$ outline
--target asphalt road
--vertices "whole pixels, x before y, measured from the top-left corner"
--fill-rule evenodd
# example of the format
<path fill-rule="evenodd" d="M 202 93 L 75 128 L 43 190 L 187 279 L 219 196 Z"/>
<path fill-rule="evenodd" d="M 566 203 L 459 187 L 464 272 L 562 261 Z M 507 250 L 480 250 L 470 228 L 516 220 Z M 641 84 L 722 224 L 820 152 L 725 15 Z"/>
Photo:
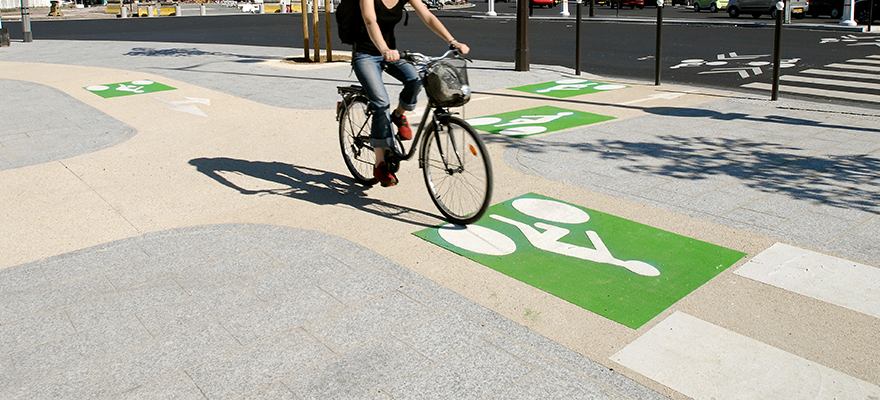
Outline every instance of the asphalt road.
<path fill-rule="evenodd" d="M 663 24 L 660 83 L 682 84 L 743 91 L 742 85 L 751 82 L 772 83 L 772 68 L 768 67 L 774 53 L 774 29 L 770 19 L 739 18 L 739 25 L 711 24 L 696 21 L 686 24 Z M 181 17 L 32 21 L 33 39 L 106 40 L 236 44 L 287 47 L 302 47 L 301 14 L 276 14 L 254 15 L 237 13 L 235 9 L 222 10 L 224 14 L 212 9 L 206 17 Z M 654 7 L 642 10 L 620 10 L 630 17 L 641 17 L 642 21 L 621 21 L 607 18 L 587 19 L 582 23 L 581 70 L 599 75 L 654 82 L 657 27 L 649 17 L 658 13 Z M 486 2 L 471 8 L 441 11 L 437 13 L 455 36 L 471 46 L 474 59 L 514 62 L 516 29 L 515 18 L 473 18 L 485 14 Z M 782 30 L 780 55 L 787 74 L 874 54 L 873 46 L 844 46 L 830 40 L 849 33 L 786 27 Z M 576 30 L 574 18 L 540 18 L 557 16 L 561 8 L 535 10 L 536 17 L 529 21 L 529 63 L 575 67 Z M 445 45 L 414 17 L 408 25 L 398 27 L 398 47 L 430 54 L 443 52 Z M 680 6 L 665 8 L 664 21 L 702 16 L 706 21 L 722 18 L 726 21 L 731 19 L 722 13 L 696 13 Z M 495 3 L 497 12 L 502 15 L 515 11 L 513 3 Z M 20 38 L 20 24 L 5 22 L 12 38 Z M 730 58 L 723 70 L 709 68 L 721 58 Z M 349 47 L 339 42 L 334 33 L 333 50 L 347 51 Z M 828 99 L 809 95 L 792 94 L 786 96 L 824 101 Z M 828 19 L 807 17 L 801 20 L 833 25 Z M 604 12 L 617 12 L 602 6 Z M 184 10 L 184 16 L 197 13 Z M 857 92 L 864 89 L 849 88 Z"/>

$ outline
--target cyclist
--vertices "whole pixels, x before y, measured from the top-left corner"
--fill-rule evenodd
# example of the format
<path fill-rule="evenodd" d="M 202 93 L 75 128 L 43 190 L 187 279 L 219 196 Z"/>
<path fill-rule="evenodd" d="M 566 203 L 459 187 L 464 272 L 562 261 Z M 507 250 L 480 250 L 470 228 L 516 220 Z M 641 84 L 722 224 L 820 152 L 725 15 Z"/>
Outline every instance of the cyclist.
<path fill-rule="evenodd" d="M 397 184 L 397 177 L 389 170 L 385 161 L 385 150 L 393 146 L 392 121 L 398 128 L 398 132 L 403 140 L 412 140 L 412 132 L 403 112 L 414 110 L 421 84 L 419 75 L 414 66 L 401 59 L 397 49 L 394 29 L 403 17 L 403 8 L 408 1 L 419 17 L 432 31 L 464 54 L 469 52 L 468 46 L 454 39 L 438 18 L 427 9 L 422 0 L 359 0 L 362 15 L 367 35 L 360 35 L 354 45 L 353 69 L 358 80 L 367 93 L 373 117 L 370 138 L 371 146 L 375 148 L 376 162 L 373 173 L 376 179 L 385 187 Z M 402 82 L 404 86 L 399 96 L 399 102 L 393 113 L 389 113 L 391 103 L 382 78 L 383 68 L 393 77 Z"/>

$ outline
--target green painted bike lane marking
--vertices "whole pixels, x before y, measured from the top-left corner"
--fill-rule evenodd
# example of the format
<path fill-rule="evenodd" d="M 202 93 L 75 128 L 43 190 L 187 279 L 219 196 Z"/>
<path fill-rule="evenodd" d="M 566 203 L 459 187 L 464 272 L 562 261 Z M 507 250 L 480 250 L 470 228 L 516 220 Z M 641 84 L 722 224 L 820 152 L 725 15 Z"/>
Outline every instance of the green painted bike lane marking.
<path fill-rule="evenodd" d="M 171 90 L 177 89 L 163 84 L 148 80 L 138 80 L 136 81 L 88 86 L 83 88 L 104 98 L 110 98 L 140 94 Z"/>
<path fill-rule="evenodd" d="M 536 194 L 532 193 L 489 207 L 485 217 L 476 223 L 463 227 L 448 224 L 415 232 L 416 236 L 631 328 L 638 328 L 742 258 L 744 253 L 676 234 L 611 215 Z"/>
<path fill-rule="evenodd" d="M 522 137 L 551 132 L 578 126 L 581 126 L 616 119 L 613 117 L 565 109 L 552 106 L 541 106 L 533 108 L 481 117 L 468 119 L 467 122 L 475 128 L 482 131 L 514 137 Z"/>
<path fill-rule="evenodd" d="M 629 86 L 615 84 L 611 84 L 581 79 L 564 79 L 555 81 L 510 88 L 508 89 L 530 93 L 539 94 L 557 98 L 565 98 L 587 94 L 627 88 Z"/>

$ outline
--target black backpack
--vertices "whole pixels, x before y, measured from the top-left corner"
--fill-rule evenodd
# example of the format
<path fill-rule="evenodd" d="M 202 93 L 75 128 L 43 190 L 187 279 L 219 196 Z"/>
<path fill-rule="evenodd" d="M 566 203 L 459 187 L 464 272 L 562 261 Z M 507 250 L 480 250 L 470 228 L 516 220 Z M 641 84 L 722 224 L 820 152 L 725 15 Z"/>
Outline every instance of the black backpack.
<path fill-rule="evenodd" d="M 337 29 L 341 43 L 352 45 L 360 35 L 365 34 L 365 26 L 361 14 L 359 0 L 341 0 L 336 10 L 336 15 Z"/>
<path fill-rule="evenodd" d="M 340 39 L 343 44 L 353 45 L 361 35 L 367 35 L 360 9 L 360 0 L 341 0 L 336 9 L 336 13 L 337 31 Z M 408 25 L 408 13 L 404 10 L 405 17 L 404 26 Z"/>

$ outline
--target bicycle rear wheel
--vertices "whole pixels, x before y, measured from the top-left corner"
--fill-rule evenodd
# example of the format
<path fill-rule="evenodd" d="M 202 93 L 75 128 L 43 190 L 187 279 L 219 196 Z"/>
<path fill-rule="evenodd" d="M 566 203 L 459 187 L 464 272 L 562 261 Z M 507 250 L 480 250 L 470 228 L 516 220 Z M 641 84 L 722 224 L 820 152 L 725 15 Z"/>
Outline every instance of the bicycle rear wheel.
<path fill-rule="evenodd" d="M 475 130 L 460 118 L 450 116 L 444 118 L 436 128 L 433 122 L 426 128 L 427 134 L 422 145 L 422 157 L 423 173 L 426 185 L 433 202 L 449 222 L 460 225 L 470 224 L 480 219 L 488 208 L 492 193 L 493 181 L 491 163 L 485 146 Z"/>
<path fill-rule="evenodd" d="M 362 97 L 357 97 L 349 102 L 339 119 L 339 137 L 343 158 L 347 167 L 357 182 L 366 185 L 373 185 L 377 182 L 372 173 L 376 158 L 374 151 L 369 143 L 371 116 L 367 99 Z"/>

